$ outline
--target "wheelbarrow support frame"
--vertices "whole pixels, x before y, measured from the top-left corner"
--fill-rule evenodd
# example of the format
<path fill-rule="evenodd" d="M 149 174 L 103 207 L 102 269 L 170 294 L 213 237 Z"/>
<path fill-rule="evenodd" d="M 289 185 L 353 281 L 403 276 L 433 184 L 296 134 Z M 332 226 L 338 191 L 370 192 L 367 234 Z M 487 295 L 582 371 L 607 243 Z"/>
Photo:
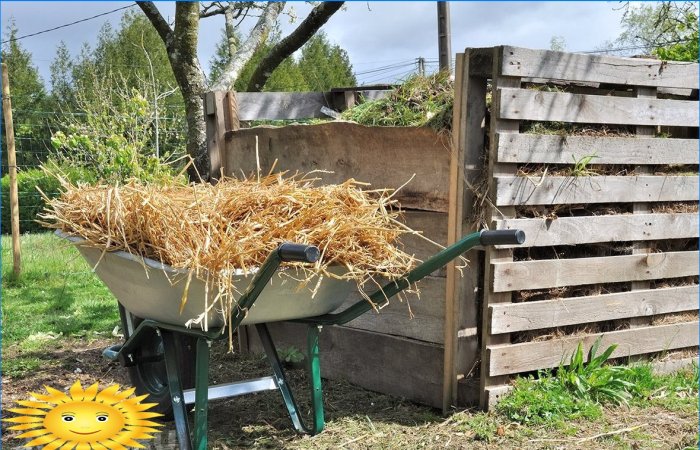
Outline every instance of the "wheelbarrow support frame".
<path fill-rule="evenodd" d="M 272 371 L 271 376 L 210 387 L 208 373 L 211 342 L 225 336 L 223 328 L 205 331 L 167 324 L 147 319 L 142 321 L 123 345 L 112 346 L 103 352 L 106 358 L 119 361 L 126 365 L 134 364 L 133 352 L 147 335 L 146 329 L 155 329 L 163 340 L 164 356 L 169 391 L 172 403 L 176 432 L 180 448 L 184 450 L 206 450 L 208 442 L 208 400 L 218 398 L 224 398 L 275 389 L 280 391 L 293 426 L 298 432 L 315 435 L 324 429 L 324 415 L 320 366 L 319 335 L 323 325 L 341 325 L 351 321 L 372 309 L 384 307 L 392 297 L 477 245 L 522 244 L 526 238 L 521 230 L 499 230 L 472 233 L 436 254 L 401 278 L 390 282 L 368 297 L 370 301 L 361 300 L 341 312 L 296 320 L 307 325 L 307 369 L 311 394 L 312 424 L 309 428 L 302 418 L 266 323 L 255 325 Z M 318 248 L 296 244 L 283 244 L 269 255 L 238 302 L 236 310 L 232 314 L 227 326 L 237 328 L 282 262 L 315 262 L 319 256 Z M 195 388 L 191 390 L 183 390 L 179 368 L 181 363 L 176 351 L 180 334 L 196 337 Z M 186 404 L 194 403 L 194 433 L 191 441 L 187 417 Z M 192 403 L 191 394 L 195 397 Z"/>

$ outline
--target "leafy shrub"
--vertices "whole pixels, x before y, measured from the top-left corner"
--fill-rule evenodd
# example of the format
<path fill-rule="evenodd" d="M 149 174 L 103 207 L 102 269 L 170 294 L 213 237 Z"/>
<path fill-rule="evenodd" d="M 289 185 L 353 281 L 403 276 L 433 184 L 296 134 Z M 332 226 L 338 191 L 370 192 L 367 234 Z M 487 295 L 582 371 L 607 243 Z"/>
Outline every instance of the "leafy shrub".
<path fill-rule="evenodd" d="M 154 142 L 157 110 L 139 91 L 126 86 L 124 81 L 115 79 L 107 75 L 102 77 L 95 75 L 94 90 L 89 96 L 81 92 L 77 92 L 76 101 L 82 113 L 70 116 L 60 125 L 62 129 L 54 133 L 51 140 L 58 161 L 64 166 L 83 167 L 94 171 L 98 179 L 111 183 L 118 183 L 134 178 L 144 181 L 165 181 L 172 177 L 172 166 L 165 161 L 169 158 L 177 158 L 176 154 L 160 155 Z"/>
<path fill-rule="evenodd" d="M 46 173 L 40 169 L 29 169 L 18 173 L 17 177 L 18 187 L 18 195 L 20 218 L 20 229 L 21 233 L 44 231 L 43 227 L 36 222 L 37 214 L 43 210 L 45 203 L 37 188 L 41 189 L 49 198 L 55 198 L 60 192 L 60 182 L 53 176 Z M 11 234 L 9 185 L 9 175 L 5 174 L 1 180 L 2 199 L 1 218 L 1 228 L 3 234 Z M 68 181 L 75 183 L 81 182 L 92 183 L 96 181 L 96 176 L 93 172 L 84 168 L 62 168 L 61 171 Z"/>

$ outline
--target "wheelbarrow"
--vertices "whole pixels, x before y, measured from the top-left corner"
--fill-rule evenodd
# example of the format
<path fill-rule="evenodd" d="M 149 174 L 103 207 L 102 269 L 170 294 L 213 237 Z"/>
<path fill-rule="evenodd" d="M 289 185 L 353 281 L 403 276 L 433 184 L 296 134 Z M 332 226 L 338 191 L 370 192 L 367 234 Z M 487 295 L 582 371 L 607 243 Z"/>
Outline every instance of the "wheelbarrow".
<path fill-rule="evenodd" d="M 397 280 L 389 282 L 368 297 L 337 313 L 351 290 L 352 283 L 333 279 L 325 279 L 315 299 L 282 285 L 282 280 L 271 280 L 282 262 L 315 263 L 319 257 L 319 250 L 314 246 L 286 243 L 271 252 L 249 283 L 228 321 L 229 330 L 245 324 L 255 325 L 272 372 L 271 376 L 210 386 L 208 375 L 210 348 L 213 341 L 228 337 L 222 321 L 215 313 L 204 317 L 208 322 L 207 331 L 186 326 L 181 322 L 188 312 L 198 314 L 203 310 L 203 286 L 190 287 L 189 299 L 182 316 L 172 304 L 182 295 L 183 283 L 173 284 L 172 277 L 186 273 L 158 262 L 134 256 L 125 252 L 103 252 L 81 244 L 83 240 L 60 232 L 56 233 L 76 244 L 82 255 L 94 266 L 97 274 L 117 297 L 126 341 L 105 349 L 103 354 L 108 360 L 117 361 L 128 368 L 131 381 L 140 394 L 149 394 L 148 401 L 158 403 L 157 410 L 173 418 L 180 449 L 206 450 L 207 446 L 208 414 L 208 401 L 270 390 L 279 390 L 293 426 L 297 432 L 315 435 L 324 429 L 324 418 L 319 349 L 319 335 L 323 326 L 345 324 L 374 308 L 382 308 L 394 296 L 475 246 L 522 244 L 526 235 L 519 229 L 474 232 L 436 254 Z M 307 325 L 307 366 L 311 403 L 311 425 L 303 421 L 266 323 L 283 320 L 299 322 Z M 187 405 L 194 404 L 194 429 L 191 437 L 187 416 Z M 238 274 L 241 282 L 248 282 L 242 274 Z M 194 374 L 191 369 L 191 359 L 195 360 Z"/>

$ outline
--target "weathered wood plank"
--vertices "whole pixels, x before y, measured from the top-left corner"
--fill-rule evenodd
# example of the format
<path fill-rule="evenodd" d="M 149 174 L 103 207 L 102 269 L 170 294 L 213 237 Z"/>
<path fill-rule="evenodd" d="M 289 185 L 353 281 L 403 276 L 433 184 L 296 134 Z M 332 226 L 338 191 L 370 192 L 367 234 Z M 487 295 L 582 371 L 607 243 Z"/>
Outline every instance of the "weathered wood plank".
<path fill-rule="evenodd" d="M 489 345 L 506 344 L 510 342 L 510 334 L 494 335 L 490 329 L 490 323 L 487 319 L 489 305 L 501 303 L 510 303 L 512 299 L 512 292 L 496 292 L 491 288 L 494 275 L 492 262 L 513 262 L 513 250 L 505 249 L 498 249 L 491 247 L 486 249 L 484 271 L 484 297 L 482 303 L 481 334 L 480 407 L 487 410 L 490 404 L 489 391 L 491 387 L 507 384 L 508 377 L 494 375 L 489 369 L 488 353 L 486 349 Z M 495 203 L 496 187 L 496 176 L 511 176 L 517 174 L 517 164 L 498 163 L 495 145 L 490 145 L 488 163 L 488 186 L 489 204 Z M 495 97 L 491 106 L 491 121 L 489 129 L 489 142 L 495 142 L 497 133 L 519 133 L 520 125 L 519 121 L 503 119 L 498 115 L 500 98 Z M 492 90 L 497 90 L 503 88 L 519 88 L 522 84 L 522 79 L 518 77 L 499 76 L 498 64 L 502 57 L 502 47 L 495 47 L 493 54 L 493 67 Z M 486 218 L 489 225 L 497 218 L 512 218 L 516 217 L 515 207 L 510 206 L 497 209 L 489 208 L 486 214 Z"/>
<path fill-rule="evenodd" d="M 256 135 L 262 173 L 268 173 L 277 160 L 275 170 L 305 173 L 316 170 L 329 171 L 333 173 L 314 173 L 323 183 L 341 183 L 351 178 L 372 184 L 372 188 L 398 188 L 408 182 L 414 173 L 414 178 L 395 195 L 404 208 L 446 212 L 448 205 L 448 179 L 450 156 L 450 142 L 428 128 L 370 127 L 344 122 L 333 122 L 319 125 L 301 125 L 279 128 L 261 127 L 241 130 L 230 136 L 224 156 L 224 173 L 228 175 L 256 174 Z M 343 138 L 330 139 L 334 136 Z"/>
<path fill-rule="evenodd" d="M 348 323 L 347 327 L 414 339 L 422 341 L 442 344 L 444 339 L 445 301 L 445 278 L 426 277 L 418 285 L 420 292 L 420 296 L 404 292 L 403 299 L 394 296 L 388 305 L 377 312 L 371 311 Z M 347 307 L 362 299 L 361 295 L 356 292 L 343 304 L 341 308 Z M 370 293 L 374 292 L 374 287 L 368 287 L 366 292 Z"/>
<path fill-rule="evenodd" d="M 699 118 L 697 101 L 631 98 L 576 94 L 520 89 L 504 88 L 497 91 L 497 96 L 501 99 L 499 113 L 502 118 L 520 120 L 547 121 L 559 121 L 577 123 L 591 123 L 635 125 L 697 126 Z"/>
<path fill-rule="evenodd" d="M 236 97 L 238 108 L 239 119 L 244 121 L 257 120 L 289 120 L 328 117 L 320 111 L 323 106 L 334 110 L 333 97 L 330 93 L 316 92 L 236 92 Z"/>
<path fill-rule="evenodd" d="M 566 286 L 646 280 L 681 277 L 698 275 L 698 251 L 654 253 L 647 254 L 570 259 L 542 260 L 511 262 L 493 262 L 494 277 L 493 288 L 495 292 L 502 292 L 531 289 L 539 289 Z"/>
<path fill-rule="evenodd" d="M 586 55 L 573 53 L 510 47 L 504 47 L 500 70 L 502 75 L 576 81 L 609 83 L 617 84 L 698 89 L 698 63 L 671 62 L 656 60 L 623 58 L 597 55 Z"/>
<path fill-rule="evenodd" d="M 698 201 L 698 176 L 668 176 L 664 175 L 652 176 L 588 176 L 576 177 L 548 176 L 543 177 L 507 176 L 499 177 L 496 181 L 496 206 L 517 205 L 546 205 L 555 204 L 645 202 L 680 201 Z"/>
<path fill-rule="evenodd" d="M 511 374 L 547 368 L 557 367 L 562 361 L 566 362 L 579 343 L 583 342 L 585 358 L 588 358 L 589 350 L 591 346 L 598 337 L 602 336 L 600 345 L 601 351 L 614 343 L 618 346 L 611 356 L 613 358 L 629 356 L 695 346 L 698 346 L 698 321 L 693 322 L 645 327 L 599 334 L 594 334 L 583 337 L 571 337 L 541 342 L 535 342 L 507 345 L 496 345 L 487 347 L 490 358 L 490 371 L 494 374 Z"/>
<path fill-rule="evenodd" d="M 408 233 L 403 235 L 400 240 L 403 246 L 403 250 L 408 253 L 415 256 L 419 260 L 424 261 L 441 250 L 441 248 L 433 243 L 445 246 L 447 242 L 447 213 L 412 210 L 408 210 L 403 213 L 401 220 L 405 225 L 414 230 L 422 234 L 418 235 Z M 444 266 L 432 273 L 433 276 L 445 277 L 446 274 Z"/>
<path fill-rule="evenodd" d="M 676 139 L 654 138 L 569 136 L 520 134 L 497 135 L 498 157 L 499 162 L 516 162 L 562 164 L 573 164 L 585 157 L 594 155 L 591 164 L 698 164 L 698 139 Z"/>
<path fill-rule="evenodd" d="M 637 317 L 647 317 L 655 315 L 694 310 L 698 310 L 698 285 L 659 289 L 651 289 L 600 295 L 518 303 L 506 305 L 490 305 L 492 333 L 505 333 L 559 327 L 578 324 Z"/>
<path fill-rule="evenodd" d="M 322 377 L 334 380 L 344 380 L 361 387 L 399 397 L 437 408 L 442 407 L 442 385 L 443 351 L 442 346 L 340 326 L 329 326 L 323 328 L 320 338 L 320 350 Z M 305 325 L 287 322 L 269 323 L 270 331 L 275 342 L 279 347 L 292 345 L 300 349 L 306 349 Z M 251 351 L 260 352 L 261 347 L 256 336 L 251 336 Z"/>
<path fill-rule="evenodd" d="M 697 213 L 672 213 L 670 214 L 646 214 L 632 215 L 628 214 L 618 215 L 572 217 L 562 217 L 551 220 L 545 218 L 525 219 L 508 219 L 496 221 L 496 229 L 520 229 L 524 231 L 527 237 L 526 242 L 519 247 L 535 247 L 561 245 L 573 245 L 587 243 L 625 241 L 659 240 L 668 239 L 698 238 L 700 224 Z"/>

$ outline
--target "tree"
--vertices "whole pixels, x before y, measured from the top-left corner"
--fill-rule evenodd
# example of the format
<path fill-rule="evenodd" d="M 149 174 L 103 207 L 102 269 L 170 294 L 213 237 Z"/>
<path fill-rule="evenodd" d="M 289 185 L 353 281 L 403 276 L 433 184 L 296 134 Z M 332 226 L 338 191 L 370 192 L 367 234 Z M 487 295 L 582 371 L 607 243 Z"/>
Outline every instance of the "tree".
<path fill-rule="evenodd" d="M 11 21 L 6 32 L 5 41 L 9 41 L 2 48 L 2 62 L 7 63 L 13 113 L 14 131 L 17 148 L 17 165 L 22 166 L 34 166 L 45 160 L 47 149 L 43 144 L 49 140 L 48 130 L 44 129 L 43 124 L 46 117 L 43 113 L 46 100 L 46 94 L 43 81 L 32 61 L 32 55 L 22 47 L 17 39 L 18 31 L 13 20 Z M 2 130 L 2 148 L 5 149 L 4 122 L 3 117 Z M 6 172 L 6 163 L 4 159 L 2 163 L 3 172 Z"/>
<path fill-rule="evenodd" d="M 300 70 L 310 91 L 325 91 L 335 87 L 344 87 L 353 86 L 357 84 L 347 52 L 337 45 L 331 45 L 326 36 L 322 31 L 312 38 L 304 45 L 299 63 Z"/>
<path fill-rule="evenodd" d="M 229 90 L 233 88 L 243 68 L 273 28 L 285 6 L 285 2 L 270 2 L 259 4 L 251 2 L 214 2 L 203 4 L 188 2 L 176 2 L 174 28 L 167 23 L 153 2 L 136 2 L 149 20 L 164 44 L 174 76 L 184 100 L 188 134 L 187 152 L 193 158 L 194 168 L 189 174 L 192 179 L 208 180 L 210 176 L 210 164 L 206 146 L 206 136 L 202 96 L 208 90 Z M 274 45 L 260 61 L 253 73 L 249 86 L 258 91 L 263 88 L 274 69 L 312 37 L 331 16 L 342 7 L 343 2 L 322 2 L 315 6 L 311 12 L 297 27 L 294 31 Z M 225 20 L 231 58 L 221 72 L 219 79 L 210 84 L 204 76 L 197 53 L 199 19 L 223 14 Z M 238 42 L 235 37 L 236 20 L 257 14 L 257 21 L 246 37 Z"/>
<path fill-rule="evenodd" d="M 50 66 L 50 77 L 52 102 L 56 105 L 71 105 L 75 102 L 74 94 L 75 92 L 72 75 L 73 71 L 73 61 L 65 42 L 61 41 L 57 47 L 56 51 L 56 55 Z"/>
<path fill-rule="evenodd" d="M 625 3 L 625 10 L 622 20 L 624 31 L 615 42 L 617 47 L 629 48 L 637 53 L 645 53 L 649 55 L 655 55 L 663 59 L 686 61 L 698 61 L 698 7 L 697 2 L 667 2 L 635 4 Z"/>

